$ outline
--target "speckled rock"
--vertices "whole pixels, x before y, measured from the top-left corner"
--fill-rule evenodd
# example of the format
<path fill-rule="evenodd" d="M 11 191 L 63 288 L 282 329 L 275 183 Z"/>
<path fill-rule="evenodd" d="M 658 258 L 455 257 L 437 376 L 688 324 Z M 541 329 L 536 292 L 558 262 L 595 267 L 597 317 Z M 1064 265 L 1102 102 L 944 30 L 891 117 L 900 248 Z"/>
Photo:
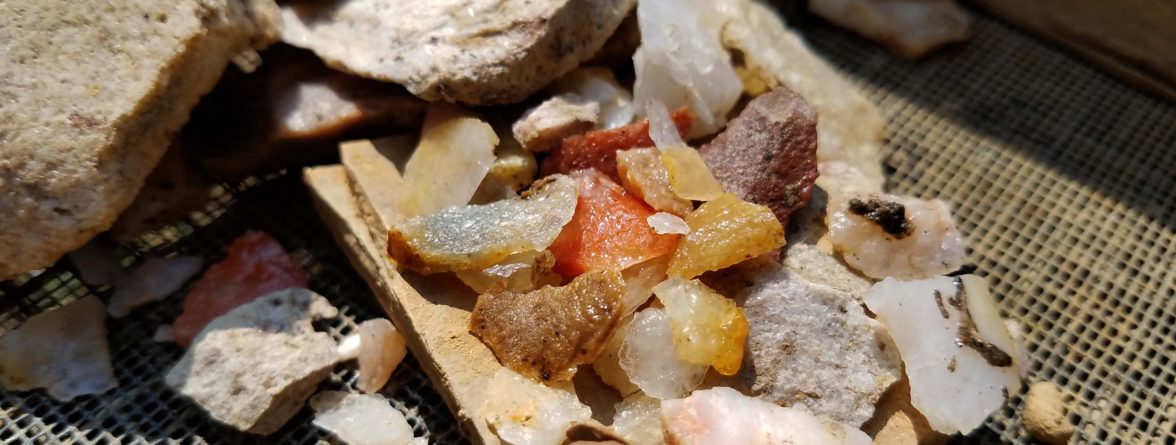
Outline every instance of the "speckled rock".
<path fill-rule="evenodd" d="M 408 6 L 395 0 L 333 0 L 283 5 L 284 41 L 293 45 L 311 49 L 331 65 L 366 77 L 399 83 L 421 98 L 482 105 L 518 102 L 570 71 L 595 54 L 636 4 L 635 0 L 460 0 L 442 2 L 417 2 Z"/>
<path fill-rule="evenodd" d="M 321 381 L 328 376 L 337 359 L 336 343 L 327 334 L 314 331 L 311 323 L 314 319 L 335 317 L 338 312 L 325 298 L 309 290 L 295 288 L 272 293 L 240 307 L 214 320 L 206 326 L 183 357 L 166 375 L 166 384 L 203 408 L 213 419 L 242 431 L 264 435 L 274 432 L 299 411 Z"/>
<path fill-rule="evenodd" d="M 732 298 L 742 306 L 750 327 L 746 357 L 741 377 L 758 397 L 781 405 L 799 407 L 812 413 L 851 425 L 860 425 L 872 416 L 875 404 L 884 392 L 900 376 L 900 363 L 879 337 L 880 333 L 853 297 L 828 287 L 811 283 L 769 259 L 759 258 L 707 278 L 708 283 L 722 294 Z"/>
<path fill-rule="evenodd" d="M 0 103 L 0 216 L 0 281 L 54 263 L 62 254 L 77 248 L 113 224 L 117 215 L 132 202 L 145 180 L 200 97 L 210 90 L 232 57 L 277 39 L 278 11 L 272 0 L 214 0 L 87 2 L 48 0 L 32 2 L 9 2 L 0 11 Z"/>

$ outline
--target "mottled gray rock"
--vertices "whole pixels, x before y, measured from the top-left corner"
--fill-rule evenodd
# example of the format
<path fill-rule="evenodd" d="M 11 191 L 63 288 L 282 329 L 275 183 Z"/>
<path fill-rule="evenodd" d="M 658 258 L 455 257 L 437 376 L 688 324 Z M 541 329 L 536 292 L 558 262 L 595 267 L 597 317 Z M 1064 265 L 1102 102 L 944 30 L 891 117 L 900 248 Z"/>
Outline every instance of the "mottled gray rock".
<path fill-rule="evenodd" d="M 819 415 L 852 425 L 860 425 L 872 416 L 875 404 L 887 388 L 899 378 L 900 365 L 895 356 L 884 351 L 876 326 L 853 297 L 828 287 L 812 283 L 765 257 L 744 263 L 708 279 L 709 284 L 722 294 L 734 299 L 742 306 L 750 327 L 744 367 L 740 375 L 758 397 L 785 406 L 797 406 Z"/>
<path fill-rule="evenodd" d="M 167 385 L 200 405 L 213 419 L 243 431 L 264 435 L 274 432 L 299 411 L 321 381 L 328 376 L 337 359 L 336 344 L 327 334 L 314 331 L 311 323 L 314 319 L 335 317 L 338 312 L 325 298 L 309 290 L 294 288 L 275 292 L 233 310 L 208 324 L 181 359 L 166 376 Z"/>
<path fill-rule="evenodd" d="M 465 0 L 406 3 L 394 0 L 327 0 L 283 5 L 283 40 L 293 45 L 313 50 L 329 64 L 365 77 L 400 83 L 421 98 L 481 105 L 519 102 L 594 56 L 636 4 L 636 0 Z"/>
<path fill-rule="evenodd" d="M 583 133 L 594 128 L 599 120 L 600 104 L 585 100 L 576 94 L 566 93 L 551 98 L 526 112 L 512 127 L 512 132 L 516 140 L 527 150 L 533 152 L 547 152 L 557 147 L 564 138 L 576 134 Z"/>

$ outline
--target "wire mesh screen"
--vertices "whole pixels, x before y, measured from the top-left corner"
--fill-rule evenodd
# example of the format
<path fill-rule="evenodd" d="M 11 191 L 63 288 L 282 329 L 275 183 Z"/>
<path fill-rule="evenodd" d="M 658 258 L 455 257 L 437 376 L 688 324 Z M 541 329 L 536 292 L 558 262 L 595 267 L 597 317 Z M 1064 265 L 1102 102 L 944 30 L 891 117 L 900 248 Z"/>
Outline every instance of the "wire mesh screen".
<path fill-rule="evenodd" d="M 985 17 L 976 18 L 973 42 L 920 63 L 900 62 L 876 46 L 821 22 L 801 26 L 813 45 L 874 98 L 889 121 L 886 157 L 892 191 L 949 200 L 971 248 L 970 259 L 988 280 L 1004 311 L 1023 325 L 1029 356 L 1029 381 L 1052 380 L 1062 388 L 1081 442 L 1175 443 L 1176 434 L 1176 232 L 1176 107 L 1139 93 L 1036 40 Z M 334 439 L 310 425 L 311 413 L 306 409 L 268 439 L 240 434 L 211 422 L 201 411 L 166 388 L 162 376 L 182 353 L 177 346 L 152 342 L 154 330 L 178 316 L 181 293 L 107 324 L 119 388 L 103 395 L 60 404 L 41 392 L 0 392 L 0 444 L 21 443 L 329 443 Z M 266 230 L 301 260 L 310 277 L 310 287 L 333 300 L 342 316 L 324 327 L 337 338 L 352 331 L 358 321 L 383 315 L 372 296 L 320 222 L 296 173 L 218 187 L 213 205 L 183 223 L 145 236 L 125 249 L 124 265 L 131 266 L 150 254 L 193 253 L 212 261 L 222 256 L 233 238 L 248 229 Z M 29 317 L 90 293 L 106 297 L 110 289 L 84 287 L 65 262 L 36 275 L 0 284 L 0 333 L 12 329 Z M 406 415 L 418 434 L 437 444 L 465 443 L 444 403 L 411 357 L 396 373 L 385 393 Z M 1030 442 L 1018 419 L 1022 394 L 963 442 Z M 332 375 L 323 387 L 336 389 L 354 385 L 355 369 L 346 367 Z"/>

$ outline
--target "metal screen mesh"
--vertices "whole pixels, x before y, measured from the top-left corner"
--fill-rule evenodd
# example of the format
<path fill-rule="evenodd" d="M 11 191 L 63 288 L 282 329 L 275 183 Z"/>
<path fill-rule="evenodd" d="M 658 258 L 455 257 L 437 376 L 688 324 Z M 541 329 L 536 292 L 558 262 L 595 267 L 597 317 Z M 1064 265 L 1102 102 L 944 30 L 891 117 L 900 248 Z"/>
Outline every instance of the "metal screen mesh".
<path fill-rule="evenodd" d="M 1176 434 L 1176 233 L 1176 107 L 1138 92 L 1028 36 L 985 17 L 976 18 L 973 42 L 917 64 L 896 60 L 874 45 L 820 22 L 801 26 L 811 43 L 874 98 L 889 121 L 886 154 L 892 191 L 950 201 L 970 247 L 970 258 L 988 280 L 1006 313 L 1023 324 L 1030 359 L 1029 381 L 1051 379 L 1062 388 L 1081 442 L 1175 443 Z M 236 433 L 210 422 L 200 410 L 167 390 L 161 377 L 181 353 L 179 347 L 151 342 L 154 329 L 178 316 L 178 295 L 107 323 L 119 388 L 99 397 L 82 397 L 70 403 L 57 403 L 42 392 L 0 392 L 0 444 L 31 443 L 330 443 L 330 437 L 310 425 L 311 414 L 306 409 L 275 434 L 265 439 Z M 214 260 L 221 257 L 231 240 L 248 228 L 266 230 L 299 258 L 311 277 L 309 287 L 327 296 L 342 310 L 340 319 L 324 327 L 338 337 L 353 330 L 356 322 L 383 315 L 371 295 L 320 222 L 296 173 L 219 187 L 212 206 L 182 224 L 146 236 L 128 249 L 125 263 L 138 262 L 146 254 L 190 253 Z M 109 289 L 84 287 L 64 263 L 33 277 L 0 284 L 0 333 L 10 330 L 30 316 L 90 293 L 108 297 Z M 397 372 L 386 394 L 432 444 L 465 443 L 444 403 L 411 357 Z M 1029 442 L 1018 418 L 1021 394 L 965 442 Z M 354 384 L 353 368 L 336 372 L 324 386 L 338 388 Z"/>

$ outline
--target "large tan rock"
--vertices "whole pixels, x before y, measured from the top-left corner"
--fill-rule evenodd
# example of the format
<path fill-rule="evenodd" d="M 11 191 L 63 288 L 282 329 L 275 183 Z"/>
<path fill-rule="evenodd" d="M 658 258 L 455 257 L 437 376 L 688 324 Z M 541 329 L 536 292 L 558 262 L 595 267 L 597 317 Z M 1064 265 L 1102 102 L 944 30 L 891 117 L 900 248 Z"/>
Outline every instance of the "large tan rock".
<path fill-rule="evenodd" d="M 403 84 L 420 98 L 482 105 L 518 102 L 575 68 L 598 51 L 636 4 L 636 0 L 454 0 L 443 2 L 417 2 L 409 4 L 394 0 L 333 0 L 294 3 L 283 6 L 284 42 L 313 50 L 330 65 L 367 77 Z"/>
<path fill-rule="evenodd" d="M 48 265 L 111 226 L 119 212 L 128 206 L 199 98 L 210 90 L 232 56 L 277 39 L 278 12 L 272 0 L 214 0 L 85 2 L 46 0 L 33 2 L 5 2 L 0 14 L 0 183 L 0 280 Z"/>

